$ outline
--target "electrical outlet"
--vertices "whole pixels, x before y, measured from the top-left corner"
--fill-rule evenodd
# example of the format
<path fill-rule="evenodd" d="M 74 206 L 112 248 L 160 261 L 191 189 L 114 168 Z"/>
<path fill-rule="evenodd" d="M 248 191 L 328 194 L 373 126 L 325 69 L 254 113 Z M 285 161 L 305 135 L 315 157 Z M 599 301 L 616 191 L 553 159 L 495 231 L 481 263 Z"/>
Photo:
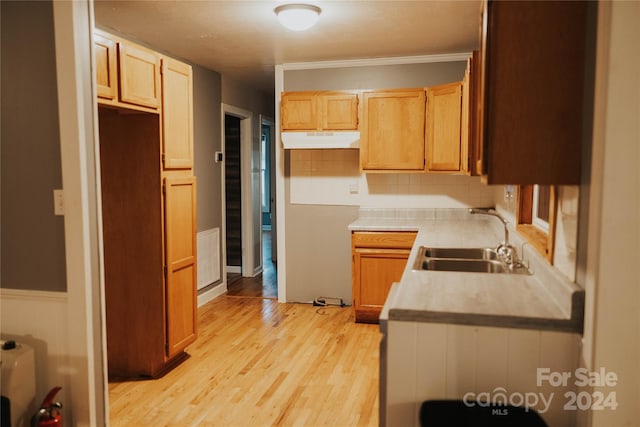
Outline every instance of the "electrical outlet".
<path fill-rule="evenodd" d="M 349 190 L 350 194 L 358 194 L 359 190 L 358 185 L 358 183 L 353 183 L 349 185 Z"/>
<path fill-rule="evenodd" d="M 63 190 L 61 189 L 54 189 L 53 191 L 54 207 L 54 214 L 57 216 L 63 216 L 64 214 L 64 197 Z"/>

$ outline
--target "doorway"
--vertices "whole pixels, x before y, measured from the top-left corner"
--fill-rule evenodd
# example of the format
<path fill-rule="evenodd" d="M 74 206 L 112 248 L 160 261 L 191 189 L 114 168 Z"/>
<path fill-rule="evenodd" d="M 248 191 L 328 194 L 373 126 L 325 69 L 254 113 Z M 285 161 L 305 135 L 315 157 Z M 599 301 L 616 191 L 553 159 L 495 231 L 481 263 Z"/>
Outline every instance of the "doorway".
<path fill-rule="evenodd" d="M 247 163 L 241 162 L 240 168 L 248 168 L 252 174 L 238 173 L 243 178 L 240 184 L 241 192 L 250 192 L 242 197 L 251 201 L 254 208 L 250 210 L 253 220 L 252 227 L 248 230 L 243 228 L 244 232 L 252 232 L 255 245 L 252 254 L 255 258 L 255 263 L 258 267 L 253 274 L 244 274 L 246 268 L 242 267 L 243 274 L 234 273 L 233 267 L 227 274 L 227 295 L 231 296 L 273 298 L 277 298 L 276 243 L 275 210 L 275 172 L 273 167 L 275 154 L 275 127 L 272 120 L 260 116 L 259 121 L 254 127 L 258 137 L 254 138 Z M 225 116 L 225 126 L 235 126 L 231 119 Z M 225 147 L 225 158 L 229 161 L 230 154 Z M 234 191 L 225 185 L 225 191 Z M 239 154 L 242 160 L 242 147 Z M 245 141 L 241 134 L 240 140 Z M 242 221 L 244 225 L 246 214 Z M 231 266 L 230 260 L 227 264 Z"/>
<path fill-rule="evenodd" d="M 242 275 L 242 211 L 241 146 L 241 118 L 226 114 L 224 118 L 225 172 L 225 208 L 226 253 L 227 279 L 229 283 Z"/>

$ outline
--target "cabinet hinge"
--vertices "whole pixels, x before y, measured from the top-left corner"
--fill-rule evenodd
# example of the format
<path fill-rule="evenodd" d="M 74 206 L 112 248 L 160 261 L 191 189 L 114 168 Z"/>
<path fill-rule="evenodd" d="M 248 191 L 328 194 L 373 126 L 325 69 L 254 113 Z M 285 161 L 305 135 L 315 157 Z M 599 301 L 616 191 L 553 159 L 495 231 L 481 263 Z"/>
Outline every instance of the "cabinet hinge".
<path fill-rule="evenodd" d="M 162 268 L 164 269 L 164 274 L 167 275 L 168 271 L 168 269 L 166 265 Z"/>
<path fill-rule="evenodd" d="M 166 185 L 164 182 L 162 185 L 162 193 L 165 194 L 166 194 Z"/>
<path fill-rule="evenodd" d="M 166 159 L 166 154 L 164 153 L 163 152 L 161 156 L 161 160 L 163 164 L 163 166 L 164 166 Z"/>

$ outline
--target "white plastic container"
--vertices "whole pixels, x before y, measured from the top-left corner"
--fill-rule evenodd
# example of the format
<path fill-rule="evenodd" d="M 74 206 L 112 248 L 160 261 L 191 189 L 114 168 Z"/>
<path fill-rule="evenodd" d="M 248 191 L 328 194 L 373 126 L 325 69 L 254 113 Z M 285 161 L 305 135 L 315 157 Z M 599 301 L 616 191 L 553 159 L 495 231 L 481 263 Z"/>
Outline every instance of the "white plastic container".
<path fill-rule="evenodd" d="M 19 343 L 15 343 L 15 347 L 11 348 L 12 346 L 11 341 L 0 340 L 1 387 L 0 394 L 9 400 L 11 427 L 26 427 L 30 426 L 30 420 L 36 408 L 35 397 L 35 361 L 33 348 L 25 344 Z"/>

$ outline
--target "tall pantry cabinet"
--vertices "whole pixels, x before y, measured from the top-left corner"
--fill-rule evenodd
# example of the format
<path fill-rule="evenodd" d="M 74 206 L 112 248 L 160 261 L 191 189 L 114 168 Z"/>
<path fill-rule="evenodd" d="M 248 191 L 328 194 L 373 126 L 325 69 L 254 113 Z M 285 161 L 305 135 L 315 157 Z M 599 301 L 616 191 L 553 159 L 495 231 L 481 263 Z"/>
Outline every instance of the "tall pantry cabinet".
<path fill-rule="evenodd" d="M 98 92 L 105 288 L 108 371 L 110 378 L 159 377 L 186 358 L 185 350 L 197 337 L 196 253 L 196 182 L 193 173 L 193 134 L 192 75 L 190 66 L 97 29 L 94 46 Z"/>

